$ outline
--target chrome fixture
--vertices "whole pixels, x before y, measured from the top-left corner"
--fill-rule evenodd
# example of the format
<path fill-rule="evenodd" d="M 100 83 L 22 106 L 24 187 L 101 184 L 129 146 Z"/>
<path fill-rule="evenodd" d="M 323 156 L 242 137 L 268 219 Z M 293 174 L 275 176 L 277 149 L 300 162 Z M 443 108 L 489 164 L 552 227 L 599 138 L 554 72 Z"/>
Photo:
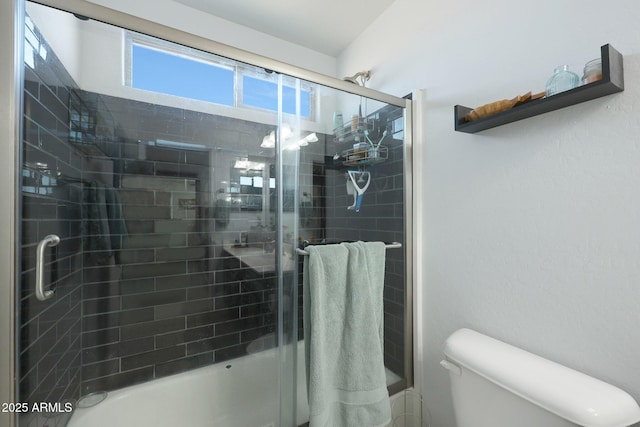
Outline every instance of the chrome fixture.
<path fill-rule="evenodd" d="M 364 87 L 366 82 L 370 79 L 371 75 L 371 71 L 369 70 L 364 70 L 366 71 L 361 71 L 349 77 L 344 77 L 343 80 L 346 81 L 359 85 Z"/>
<path fill-rule="evenodd" d="M 385 248 L 387 249 L 391 249 L 402 248 L 402 243 L 396 242 L 393 242 L 389 243 L 385 243 Z M 297 248 L 296 249 L 296 253 L 299 255 L 304 256 L 308 256 L 309 252 L 303 249 Z"/>

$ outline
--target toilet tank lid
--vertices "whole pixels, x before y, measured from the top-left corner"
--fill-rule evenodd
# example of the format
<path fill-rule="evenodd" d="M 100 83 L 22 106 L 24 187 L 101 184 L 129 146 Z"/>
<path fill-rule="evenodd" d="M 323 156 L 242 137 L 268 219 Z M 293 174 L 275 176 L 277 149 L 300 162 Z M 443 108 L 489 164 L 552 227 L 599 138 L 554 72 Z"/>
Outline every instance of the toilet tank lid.
<path fill-rule="evenodd" d="M 629 426 L 640 421 L 640 407 L 630 395 L 617 387 L 577 371 L 469 329 L 459 329 L 447 339 L 444 352 L 449 360 L 475 373 L 534 404 L 571 422 L 586 427 L 620 427 Z"/>

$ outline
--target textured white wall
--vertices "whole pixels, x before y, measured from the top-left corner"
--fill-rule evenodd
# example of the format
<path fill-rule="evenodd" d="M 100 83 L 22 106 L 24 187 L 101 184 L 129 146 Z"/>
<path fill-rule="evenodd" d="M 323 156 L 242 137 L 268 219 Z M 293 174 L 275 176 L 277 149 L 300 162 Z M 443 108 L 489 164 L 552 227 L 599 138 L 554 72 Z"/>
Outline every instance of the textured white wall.
<path fill-rule="evenodd" d="M 640 114 L 640 28 L 636 23 L 640 10 L 637 0 L 617 0 L 607 3 L 585 0 L 518 2 L 506 0 L 472 1 L 398 0 L 338 58 L 338 75 L 346 75 L 362 69 L 373 69 L 370 86 L 399 96 L 424 87 L 425 101 L 420 105 L 418 153 L 419 179 L 415 187 L 421 210 L 418 222 L 422 227 L 421 265 L 419 313 L 421 318 L 418 356 L 423 359 L 417 384 L 423 388 L 435 427 L 455 426 L 447 374 L 439 367 L 444 339 L 459 327 L 470 327 L 622 387 L 640 401 Z M 453 132 L 453 105 L 460 104 L 471 107 L 530 91 L 541 91 L 555 66 L 566 63 L 581 75 L 583 63 L 599 55 L 599 47 L 609 42 L 625 56 L 625 92 L 472 135 Z"/>

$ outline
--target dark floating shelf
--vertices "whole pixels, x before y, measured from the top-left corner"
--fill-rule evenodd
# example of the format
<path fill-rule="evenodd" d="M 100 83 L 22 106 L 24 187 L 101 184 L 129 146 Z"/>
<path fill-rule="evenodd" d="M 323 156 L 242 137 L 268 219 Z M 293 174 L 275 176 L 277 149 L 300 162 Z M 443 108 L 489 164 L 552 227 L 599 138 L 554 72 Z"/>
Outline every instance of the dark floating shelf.
<path fill-rule="evenodd" d="M 602 70 L 602 79 L 552 96 L 539 99 L 517 106 L 509 110 L 469 122 L 465 121 L 465 115 L 473 109 L 456 104 L 454 108 L 455 118 L 455 130 L 460 132 L 475 133 L 485 130 L 548 112 L 622 91 L 624 90 L 623 57 L 618 51 L 608 44 L 601 47 Z"/>

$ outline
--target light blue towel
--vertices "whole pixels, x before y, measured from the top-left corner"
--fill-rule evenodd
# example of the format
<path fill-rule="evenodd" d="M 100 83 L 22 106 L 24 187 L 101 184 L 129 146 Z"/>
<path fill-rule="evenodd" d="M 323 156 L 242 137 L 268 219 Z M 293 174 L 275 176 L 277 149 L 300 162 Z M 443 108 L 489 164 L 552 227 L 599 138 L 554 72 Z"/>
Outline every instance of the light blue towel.
<path fill-rule="evenodd" d="M 385 426 L 391 419 L 389 398 L 387 389 L 384 362 L 383 319 L 383 296 L 385 253 L 385 245 L 380 242 L 356 242 L 333 245 L 306 247 L 310 255 L 305 258 L 304 273 L 304 317 L 307 381 L 310 416 L 310 427 L 360 427 Z"/>

